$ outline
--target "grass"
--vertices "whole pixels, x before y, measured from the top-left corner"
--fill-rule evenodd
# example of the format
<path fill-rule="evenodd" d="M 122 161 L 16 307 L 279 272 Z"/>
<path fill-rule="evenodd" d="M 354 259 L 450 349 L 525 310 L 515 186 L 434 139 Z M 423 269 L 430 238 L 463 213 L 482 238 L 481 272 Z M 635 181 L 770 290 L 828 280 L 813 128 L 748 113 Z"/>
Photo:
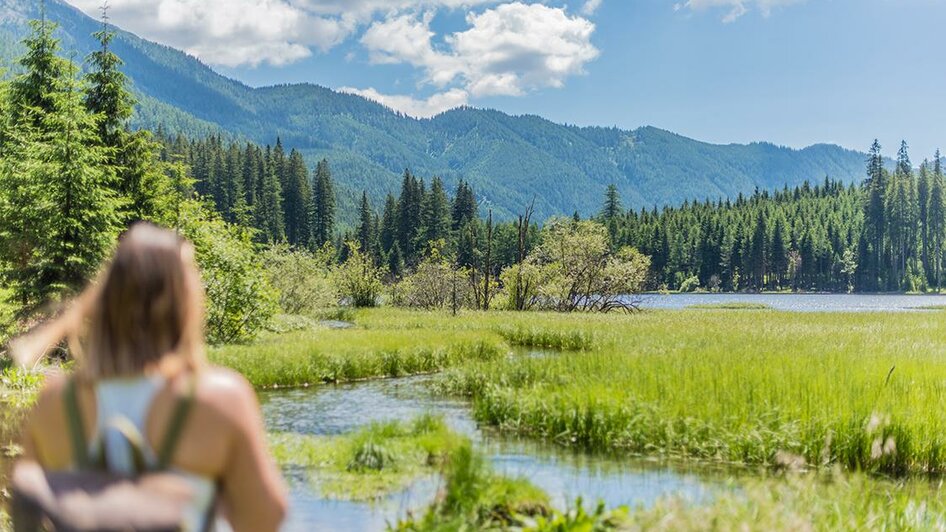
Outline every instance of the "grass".
<path fill-rule="evenodd" d="M 489 324 L 495 317 L 484 318 L 484 326 L 521 345 L 548 346 L 550 338 L 583 338 L 584 351 L 545 357 L 506 358 L 488 363 L 470 362 L 450 371 L 442 384 L 445 390 L 474 398 L 477 420 L 513 432 L 595 450 L 684 456 L 728 462 L 774 465 L 780 453 L 798 456 L 811 468 L 837 464 L 849 469 L 893 474 L 942 473 L 946 470 L 946 335 L 946 324 L 934 314 L 818 314 L 774 312 L 668 311 L 626 316 L 570 316 L 566 326 L 558 316 L 533 315 L 519 321 L 507 316 L 501 325 Z M 477 318 L 467 318 L 465 327 L 470 328 Z"/>
<path fill-rule="evenodd" d="M 761 303 L 745 302 L 725 302 L 723 303 L 718 303 L 696 304 L 688 306 L 687 309 L 702 310 L 768 310 L 772 308 L 769 305 Z"/>
<path fill-rule="evenodd" d="M 9 470 L 13 460 L 19 453 L 20 449 L 16 443 L 22 420 L 29 406 L 33 404 L 41 382 L 41 376 L 12 368 L 7 360 L 0 357 L 0 530 L 8 530 L 12 525 L 4 512 L 4 508 L 9 494 L 6 489 Z"/>
<path fill-rule="evenodd" d="M 356 329 L 338 330 L 323 328 L 309 328 L 284 334 L 271 334 L 254 343 L 246 345 L 232 345 L 211 349 L 208 356 L 212 362 L 235 369 L 247 377 L 253 385 L 262 388 L 299 386 L 313 384 L 346 382 L 373 378 L 394 377 L 436 372 L 468 360 L 490 361 L 498 359 L 508 353 L 509 349 L 500 336 L 472 331 L 427 331 L 411 329 L 360 330 Z"/>
<path fill-rule="evenodd" d="M 920 481 L 893 482 L 857 474 L 830 473 L 818 475 L 797 475 L 749 480 L 734 489 L 717 492 L 710 502 L 697 505 L 679 498 L 665 498 L 649 509 L 639 508 L 627 514 L 624 525 L 630 530 L 680 531 L 699 530 L 844 530 L 849 531 L 872 530 L 946 530 L 946 500 L 940 484 Z"/>
<path fill-rule="evenodd" d="M 412 421 L 376 423 L 351 434 L 331 437 L 310 436 L 283 433 L 270 435 L 271 452 L 280 466 L 300 467 L 309 470 L 311 479 L 324 497 L 351 500 L 372 500 L 406 488 L 419 478 L 437 473 L 449 454 L 462 443 L 462 438 L 448 429 L 440 417 L 422 416 Z"/>

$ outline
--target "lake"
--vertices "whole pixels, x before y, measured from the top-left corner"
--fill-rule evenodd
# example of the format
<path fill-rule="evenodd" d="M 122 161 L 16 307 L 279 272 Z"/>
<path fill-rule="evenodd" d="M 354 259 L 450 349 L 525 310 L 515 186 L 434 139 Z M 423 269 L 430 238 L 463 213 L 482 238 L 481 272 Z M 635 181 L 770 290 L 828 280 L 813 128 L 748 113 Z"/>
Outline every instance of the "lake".
<path fill-rule="evenodd" d="M 946 307 L 946 295 L 859 294 L 701 294 L 648 294 L 640 296 L 642 300 L 641 307 L 645 309 L 684 309 L 699 305 L 716 305 L 730 303 L 742 303 L 761 304 L 775 310 L 802 312 L 903 312 L 923 310 L 923 307 L 942 306 Z"/>

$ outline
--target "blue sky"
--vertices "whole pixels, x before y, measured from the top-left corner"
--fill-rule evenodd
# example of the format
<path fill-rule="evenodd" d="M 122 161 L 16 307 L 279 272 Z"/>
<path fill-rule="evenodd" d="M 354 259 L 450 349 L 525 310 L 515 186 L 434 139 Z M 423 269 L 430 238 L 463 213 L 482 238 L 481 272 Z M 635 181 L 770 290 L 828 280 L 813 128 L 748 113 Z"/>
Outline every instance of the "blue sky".
<path fill-rule="evenodd" d="M 631 128 L 649 124 L 713 143 L 764 141 L 796 147 L 825 141 L 864 151 L 877 136 L 891 155 L 905 138 L 916 163 L 946 143 L 946 38 L 946 1 L 940 0 L 506 0 L 111 0 L 113 21 L 142 36 L 189 51 L 223 73 L 254 86 L 282 83 L 310 82 L 365 95 L 413 115 L 429 115 L 459 104 L 496 108 L 513 114 L 534 113 L 558 122 Z M 92 14 L 101 0 L 69 0 Z"/>

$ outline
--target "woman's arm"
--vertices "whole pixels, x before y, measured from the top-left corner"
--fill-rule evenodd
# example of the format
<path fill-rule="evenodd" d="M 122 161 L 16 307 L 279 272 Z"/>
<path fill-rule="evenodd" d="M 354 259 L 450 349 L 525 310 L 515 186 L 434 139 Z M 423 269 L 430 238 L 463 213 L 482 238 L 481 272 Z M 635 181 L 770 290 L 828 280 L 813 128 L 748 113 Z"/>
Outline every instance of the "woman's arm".
<path fill-rule="evenodd" d="M 235 531 L 276 531 L 287 512 L 287 499 L 285 485 L 267 450 L 264 438 L 264 425 L 255 393 L 243 377 L 234 373 L 229 375 L 237 384 L 228 387 L 230 391 L 228 405 L 234 425 L 222 479 L 222 500 L 226 517 Z"/>

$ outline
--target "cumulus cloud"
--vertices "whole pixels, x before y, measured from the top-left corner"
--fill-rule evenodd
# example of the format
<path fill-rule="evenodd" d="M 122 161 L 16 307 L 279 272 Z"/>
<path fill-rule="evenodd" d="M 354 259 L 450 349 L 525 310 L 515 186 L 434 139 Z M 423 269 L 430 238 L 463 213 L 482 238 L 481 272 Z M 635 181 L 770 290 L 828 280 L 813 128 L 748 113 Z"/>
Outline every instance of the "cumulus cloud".
<path fill-rule="evenodd" d="M 416 99 L 410 96 L 402 95 L 389 95 L 383 94 L 373 88 L 362 89 L 343 87 L 340 91 L 358 95 L 377 102 L 408 115 L 418 118 L 429 118 L 450 109 L 466 105 L 469 100 L 469 94 L 464 90 L 455 88 L 433 95 L 426 99 Z"/>
<path fill-rule="evenodd" d="M 717 9 L 721 8 L 727 11 L 722 20 L 725 23 L 730 23 L 735 21 L 742 16 L 749 12 L 751 8 L 758 9 L 764 16 L 768 17 L 775 8 L 791 4 L 797 3 L 804 0 L 688 0 L 684 2 L 675 4 L 673 9 L 678 10 L 686 8 L 699 11 L 711 9 Z"/>
<path fill-rule="evenodd" d="M 327 50 L 342 41 L 352 31 L 342 20 L 316 16 L 286 0 L 111 0 L 109 14 L 114 23 L 141 36 L 185 51 L 209 63 L 227 66 L 270 64 L 281 65 L 309 56 L 312 48 Z M 98 0 L 71 0 L 77 7 L 94 16 L 102 2 Z"/>
<path fill-rule="evenodd" d="M 590 40 L 596 26 L 585 18 L 568 15 L 563 8 L 554 8 L 543 5 L 515 2 L 467 15 L 468 29 L 445 37 L 443 50 L 435 49 L 432 40 L 434 34 L 429 28 L 430 16 L 405 15 L 374 23 L 360 40 L 370 53 L 371 60 L 377 63 L 405 63 L 424 69 L 426 82 L 442 87 L 457 81 L 474 97 L 501 95 L 520 95 L 529 90 L 546 87 L 561 87 L 567 77 L 584 73 L 584 66 L 600 54 Z"/>

